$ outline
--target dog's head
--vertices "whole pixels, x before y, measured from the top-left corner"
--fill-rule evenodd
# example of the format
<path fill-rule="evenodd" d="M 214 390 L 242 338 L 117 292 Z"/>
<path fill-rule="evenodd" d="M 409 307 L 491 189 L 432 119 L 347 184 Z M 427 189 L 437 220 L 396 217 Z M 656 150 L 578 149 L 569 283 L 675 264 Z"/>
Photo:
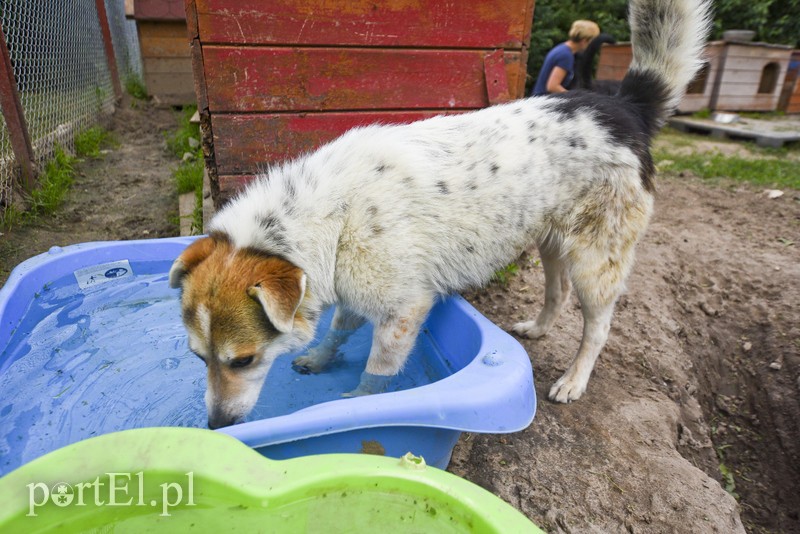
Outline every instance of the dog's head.
<path fill-rule="evenodd" d="M 302 270 L 286 260 L 251 249 L 237 249 L 223 235 L 198 239 L 176 259 L 169 273 L 170 286 L 182 288 L 182 317 L 187 330 L 190 349 L 207 364 L 207 389 L 205 398 L 210 429 L 232 424 L 249 413 L 259 396 L 263 383 L 275 357 L 308 344 L 313 337 L 314 325 L 298 311 L 306 290 L 306 277 Z"/>

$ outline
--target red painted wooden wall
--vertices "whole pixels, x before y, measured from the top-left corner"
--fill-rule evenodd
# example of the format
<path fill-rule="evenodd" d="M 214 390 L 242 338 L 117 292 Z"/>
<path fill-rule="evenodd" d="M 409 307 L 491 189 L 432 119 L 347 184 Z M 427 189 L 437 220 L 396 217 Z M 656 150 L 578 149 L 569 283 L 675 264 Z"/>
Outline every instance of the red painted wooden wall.
<path fill-rule="evenodd" d="M 214 0 L 186 0 L 187 21 L 192 47 L 194 77 L 203 128 L 207 167 L 216 206 L 266 165 L 311 150 L 355 126 L 376 122 L 408 122 L 443 113 L 461 112 L 522 96 L 534 0 Z"/>

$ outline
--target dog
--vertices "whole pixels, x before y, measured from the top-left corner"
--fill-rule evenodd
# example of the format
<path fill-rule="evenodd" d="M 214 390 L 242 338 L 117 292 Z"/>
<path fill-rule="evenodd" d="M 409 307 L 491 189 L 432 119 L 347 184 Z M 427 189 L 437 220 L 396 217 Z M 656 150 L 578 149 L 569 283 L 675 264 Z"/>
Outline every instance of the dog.
<path fill-rule="evenodd" d="M 212 218 L 208 236 L 195 241 L 176 259 L 169 273 L 170 286 L 182 288 L 181 307 L 190 349 L 206 363 L 208 423 L 211 429 L 229 425 L 246 416 L 254 405 L 275 357 L 309 345 L 322 310 L 337 305 L 330 330 L 321 342 L 293 362 L 304 372 L 323 372 L 347 337 L 366 320 L 375 328 L 365 370 L 351 395 L 379 394 L 402 368 L 432 304 L 441 296 L 480 286 L 528 247 L 539 247 L 546 284 L 543 308 L 536 319 L 513 325 L 513 333 L 535 339 L 548 333 L 573 287 L 580 302 L 584 323 L 582 339 L 573 362 L 549 391 L 549 399 L 563 404 L 584 394 L 594 364 L 608 336 L 613 309 L 633 265 L 635 245 L 645 230 L 653 208 L 655 168 L 649 150 L 651 139 L 677 104 L 701 63 L 700 56 L 709 28 L 709 0 L 632 0 L 630 7 L 633 61 L 617 96 L 578 91 L 519 100 L 459 115 L 438 116 L 407 125 L 373 125 L 354 129 L 311 153 L 268 169 Z"/>

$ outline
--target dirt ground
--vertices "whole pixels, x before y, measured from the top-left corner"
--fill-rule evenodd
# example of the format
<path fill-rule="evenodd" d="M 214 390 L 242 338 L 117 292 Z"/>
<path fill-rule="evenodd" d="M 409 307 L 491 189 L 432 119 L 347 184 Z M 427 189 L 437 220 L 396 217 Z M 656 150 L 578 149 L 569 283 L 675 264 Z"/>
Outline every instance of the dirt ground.
<path fill-rule="evenodd" d="M 574 298 L 551 333 L 539 341 L 521 340 L 532 359 L 539 405 L 536 418 L 528 429 L 511 435 L 462 435 L 449 470 L 495 492 L 549 532 L 800 532 L 800 231 L 800 191 L 787 191 L 779 198 L 769 199 L 760 188 L 726 183 L 706 184 L 691 176 L 660 176 L 656 214 L 638 250 L 637 264 L 617 308 L 609 339 L 582 400 L 559 406 L 545 399 L 550 386 L 565 370 L 577 347 L 581 330 L 580 310 Z M 176 162 L 164 149 L 162 131 L 176 127 L 174 111 L 145 107 L 118 111 L 113 124 L 120 145 L 102 160 L 83 163 L 73 192 L 57 215 L 0 237 L 0 283 L 16 263 L 56 245 L 96 240 L 164 237 L 177 234 L 177 199 L 169 175 Z M 479 310 L 503 327 L 535 316 L 543 301 L 543 273 L 534 250 L 518 261 L 520 272 L 506 285 L 495 284 L 466 296 Z"/>

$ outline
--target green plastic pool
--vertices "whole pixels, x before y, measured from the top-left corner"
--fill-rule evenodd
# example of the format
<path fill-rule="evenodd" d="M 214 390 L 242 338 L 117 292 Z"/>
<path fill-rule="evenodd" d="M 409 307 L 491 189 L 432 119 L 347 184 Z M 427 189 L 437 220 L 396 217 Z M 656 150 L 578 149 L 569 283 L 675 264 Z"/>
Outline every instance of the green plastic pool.
<path fill-rule="evenodd" d="M 94 529 L 117 532 L 215 532 L 222 531 L 286 533 L 322 532 L 326 534 L 341 533 L 436 532 L 529 533 L 542 532 L 513 507 L 478 486 L 449 473 L 424 465 L 424 460 L 408 455 L 402 459 L 365 455 L 317 455 L 281 461 L 267 459 L 239 441 L 224 434 L 201 429 L 164 427 L 129 430 L 105 435 L 72 444 L 30 462 L 0 479 L 0 532 L 80 532 Z"/>

